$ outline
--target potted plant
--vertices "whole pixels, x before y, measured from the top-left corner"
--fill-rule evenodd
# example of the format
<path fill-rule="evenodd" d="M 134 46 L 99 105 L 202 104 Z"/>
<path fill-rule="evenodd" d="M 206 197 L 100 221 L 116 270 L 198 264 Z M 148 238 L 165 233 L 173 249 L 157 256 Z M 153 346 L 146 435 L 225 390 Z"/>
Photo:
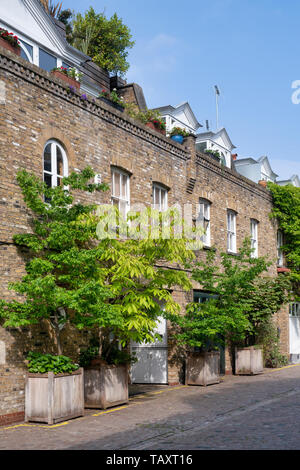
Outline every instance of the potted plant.
<path fill-rule="evenodd" d="M 65 420 L 78 417 L 83 416 L 84 410 L 83 369 L 78 364 L 74 364 L 71 359 L 65 356 L 55 356 L 48 354 L 43 354 L 36 352 L 30 352 L 28 356 L 28 371 L 26 375 L 25 396 L 25 421 L 45 422 L 51 425 Z"/>
<path fill-rule="evenodd" d="M 0 46 L 20 56 L 21 52 L 20 42 L 17 36 L 3 28 L 0 28 Z"/>
<path fill-rule="evenodd" d="M 68 68 L 62 67 L 56 67 L 51 70 L 51 73 L 56 77 L 62 80 L 67 83 L 71 87 L 75 87 L 75 89 L 79 90 L 80 88 L 80 82 L 82 78 L 83 74 L 78 72 L 77 71 L 75 67 Z"/>
<path fill-rule="evenodd" d="M 125 111 L 124 110 L 125 104 L 124 106 L 123 100 L 118 94 L 116 88 L 115 88 L 110 92 L 109 92 L 104 89 L 102 89 L 100 94 L 99 94 L 98 98 L 116 109 L 121 112 Z"/>
<path fill-rule="evenodd" d="M 151 128 L 151 129 L 155 130 L 163 135 L 166 135 L 166 127 L 165 123 L 162 119 L 158 118 L 149 118 L 148 123 L 147 121 L 146 126 Z"/>
<path fill-rule="evenodd" d="M 79 362 L 84 369 L 84 400 L 86 408 L 97 408 L 104 409 L 121 404 L 128 403 L 129 398 L 128 393 L 128 385 L 129 377 L 128 373 L 129 365 L 135 362 L 135 358 L 125 351 L 119 349 L 117 345 L 112 341 L 104 342 L 100 351 L 100 342 L 95 339 L 93 339 L 89 348 L 81 350 Z"/>
<path fill-rule="evenodd" d="M 170 131 L 170 135 L 171 139 L 181 144 L 183 143 L 184 138 L 190 135 L 190 133 L 179 127 L 175 127 Z"/>

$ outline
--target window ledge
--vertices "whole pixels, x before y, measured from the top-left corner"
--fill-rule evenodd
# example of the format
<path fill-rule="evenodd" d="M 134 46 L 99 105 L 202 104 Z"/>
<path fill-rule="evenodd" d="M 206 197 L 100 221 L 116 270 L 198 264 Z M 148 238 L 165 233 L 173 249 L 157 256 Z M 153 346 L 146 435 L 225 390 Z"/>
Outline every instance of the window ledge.
<path fill-rule="evenodd" d="M 230 251 L 227 250 L 227 254 L 230 255 L 235 256 L 235 257 L 239 256 L 239 253 Z"/>

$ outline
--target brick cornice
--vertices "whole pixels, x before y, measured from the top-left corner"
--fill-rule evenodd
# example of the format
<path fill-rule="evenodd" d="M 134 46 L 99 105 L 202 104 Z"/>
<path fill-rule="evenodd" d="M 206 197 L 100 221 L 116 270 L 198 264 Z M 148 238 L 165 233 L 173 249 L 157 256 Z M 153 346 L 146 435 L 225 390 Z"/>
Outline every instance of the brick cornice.
<path fill-rule="evenodd" d="M 234 184 L 236 184 L 243 188 L 264 199 L 268 201 L 268 202 L 272 202 L 272 197 L 270 193 L 264 188 L 249 180 L 241 175 L 235 173 L 227 167 L 222 166 L 208 157 L 204 154 L 197 153 L 196 158 L 196 164 L 206 169 L 210 170 L 219 176 L 226 179 Z"/>
<path fill-rule="evenodd" d="M 97 101 L 89 98 L 85 101 L 81 100 L 80 93 L 77 92 L 73 94 L 67 92 L 67 86 L 63 86 L 60 80 L 56 78 L 49 73 L 0 47 L 0 69 L 3 69 L 22 79 L 27 81 L 72 104 L 85 110 L 114 125 L 119 127 L 148 142 L 172 154 L 181 159 L 186 160 L 189 158 L 189 154 L 181 145 L 141 124 L 128 116 L 118 111 L 101 101 Z"/>

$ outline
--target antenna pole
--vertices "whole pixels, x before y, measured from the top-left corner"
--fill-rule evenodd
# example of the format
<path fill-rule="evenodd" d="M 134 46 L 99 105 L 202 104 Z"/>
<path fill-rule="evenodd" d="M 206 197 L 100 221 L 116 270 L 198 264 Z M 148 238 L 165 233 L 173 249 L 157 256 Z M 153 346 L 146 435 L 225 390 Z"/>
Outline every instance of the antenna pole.
<path fill-rule="evenodd" d="M 216 131 L 218 131 L 219 127 L 219 113 L 218 98 L 220 94 L 218 87 L 215 84 L 216 98 Z"/>

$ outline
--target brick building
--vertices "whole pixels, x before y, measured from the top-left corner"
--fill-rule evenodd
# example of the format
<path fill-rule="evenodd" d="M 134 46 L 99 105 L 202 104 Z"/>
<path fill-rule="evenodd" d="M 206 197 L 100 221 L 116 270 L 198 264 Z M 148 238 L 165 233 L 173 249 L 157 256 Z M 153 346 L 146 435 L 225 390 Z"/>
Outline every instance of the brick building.
<path fill-rule="evenodd" d="M 1 92 L 0 121 L 0 285 L 3 298 L 11 299 L 13 294 L 8 288 L 9 283 L 22 277 L 27 255 L 15 247 L 12 240 L 14 234 L 30 231 L 30 214 L 25 205 L 16 180 L 16 174 L 20 167 L 32 171 L 50 184 L 57 184 L 57 178 L 90 165 L 102 181 L 109 184 L 111 191 L 95 195 L 85 196 L 85 202 L 111 203 L 114 198 L 122 210 L 139 203 L 149 205 L 154 204 L 154 194 L 160 194 L 160 200 L 168 201 L 168 206 L 190 204 L 195 218 L 200 207 L 209 223 L 204 243 L 206 248 L 198 253 L 201 258 L 214 245 L 221 251 L 229 250 L 234 256 L 245 238 L 251 235 L 259 256 L 266 256 L 274 261 L 270 269 L 270 275 L 277 275 L 277 223 L 269 218 L 272 207 L 271 195 L 264 187 L 249 180 L 204 154 L 196 151 L 195 138 L 191 136 L 181 145 L 141 124 L 102 101 L 89 98 L 83 101 L 79 93 L 70 94 L 62 81 L 53 77 L 48 71 L 0 47 L 0 88 Z M 5 329 L 0 326 L 0 424 L 22 418 L 24 410 L 24 354 L 33 348 L 51 351 L 53 347 L 46 325 L 18 329 Z M 139 351 L 141 358 L 146 359 L 145 381 L 174 384 L 182 381 L 183 365 L 181 358 L 175 353 L 165 325 L 162 325 L 165 340 L 151 351 L 147 347 Z M 113 86 L 119 87 L 127 100 L 133 102 L 140 108 L 145 107 L 145 100 L 141 88 L 137 85 L 114 82 Z M 65 331 L 64 353 L 76 358 L 80 347 L 87 341 L 85 334 L 72 331 L 72 342 L 69 341 L 70 331 Z M 289 355 L 288 326 L 288 311 L 285 307 L 275 318 L 281 333 L 281 351 Z M 181 304 L 183 313 L 187 302 L 202 295 L 201 286 L 194 284 L 194 290 L 187 294 L 174 288 L 173 297 Z M 125 189 L 123 194 L 116 194 L 116 178 Z M 230 361 L 226 354 L 224 368 L 230 372 Z M 159 349 L 160 363 L 157 367 L 155 354 Z M 161 373 L 157 379 L 155 373 L 158 369 Z"/>

